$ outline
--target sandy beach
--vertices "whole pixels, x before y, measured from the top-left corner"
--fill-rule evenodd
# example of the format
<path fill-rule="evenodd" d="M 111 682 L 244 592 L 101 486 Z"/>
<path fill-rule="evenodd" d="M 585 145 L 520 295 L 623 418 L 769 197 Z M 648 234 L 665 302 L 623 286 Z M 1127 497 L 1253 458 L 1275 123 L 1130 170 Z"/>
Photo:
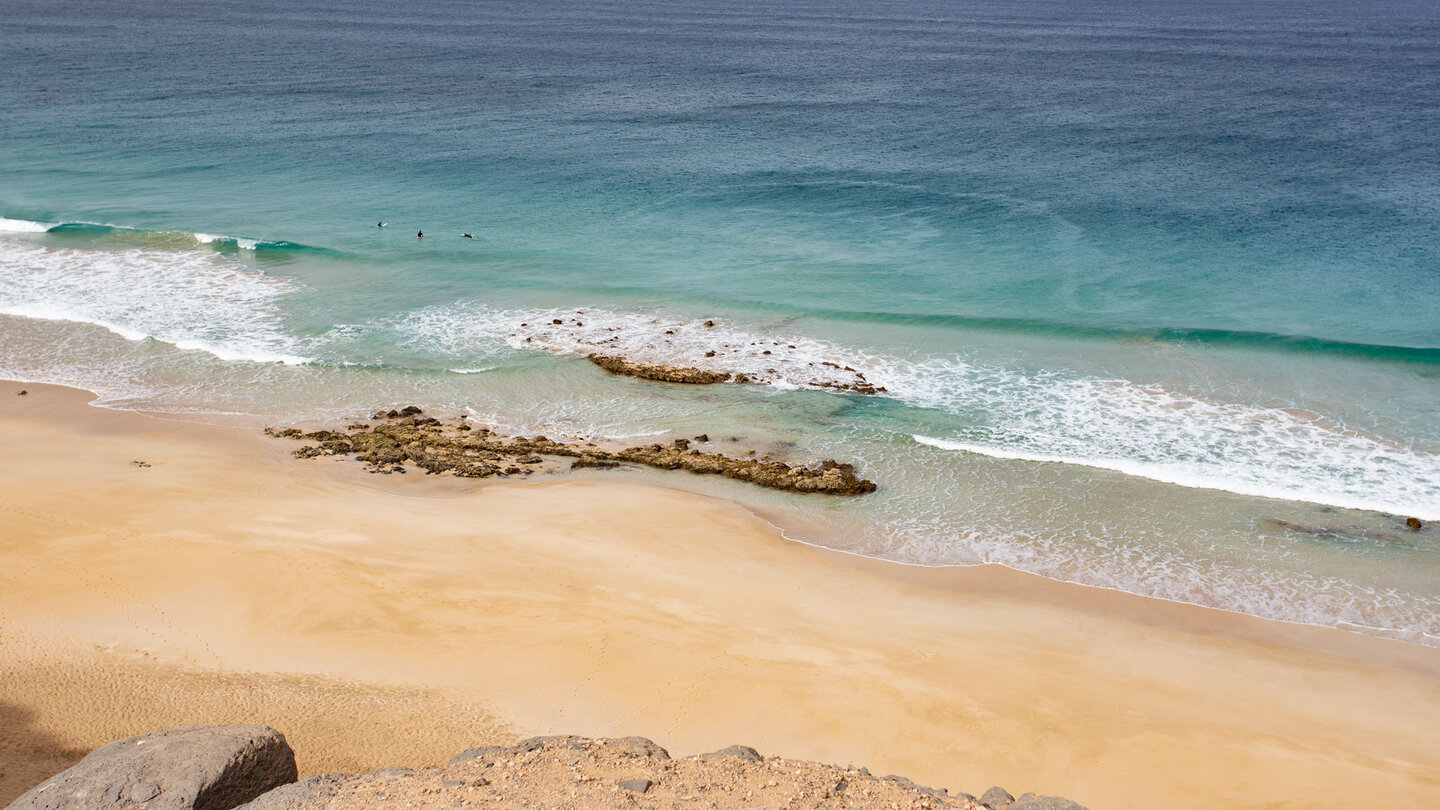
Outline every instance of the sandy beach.
<path fill-rule="evenodd" d="M 5 382 L 0 391 L 0 805 L 108 740 L 177 722 L 262 722 L 285 731 L 299 753 L 301 773 L 441 762 L 466 747 L 543 733 L 650 737 L 680 756 L 742 742 L 763 751 L 905 775 L 920 783 L 977 793 L 991 785 L 1068 796 L 1092 808 L 1431 807 L 1440 790 L 1440 651 L 1064 585 L 995 568 L 916 570 L 803 546 L 734 504 L 674 490 L 599 480 L 480 483 L 419 475 L 368 476 L 358 464 L 292 460 L 293 445 L 244 430 L 92 408 L 86 391 Z"/>

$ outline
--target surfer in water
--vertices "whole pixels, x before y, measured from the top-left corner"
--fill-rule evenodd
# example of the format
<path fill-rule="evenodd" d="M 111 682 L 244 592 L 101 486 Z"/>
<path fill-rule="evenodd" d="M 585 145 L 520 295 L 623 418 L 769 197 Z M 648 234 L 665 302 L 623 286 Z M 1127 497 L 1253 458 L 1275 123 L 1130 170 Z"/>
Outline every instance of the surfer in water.
<path fill-rule="evenodd" d="M 417 231 L 417 238 L 423 238 L 424 234 L 422 229 L 422 231 Z"/>
<path fill-rule="evenodd" d="M 468 233 L 462 233 L 462 237 L 464 238 L 473 239 L 474 237 L 472 234 Z"/>
<path fill-rule="evenodd" d="M 384 221 L 380 221 L 377 223 L 377 227 L 382 228 L 386 227 L 387 223 Z"/>

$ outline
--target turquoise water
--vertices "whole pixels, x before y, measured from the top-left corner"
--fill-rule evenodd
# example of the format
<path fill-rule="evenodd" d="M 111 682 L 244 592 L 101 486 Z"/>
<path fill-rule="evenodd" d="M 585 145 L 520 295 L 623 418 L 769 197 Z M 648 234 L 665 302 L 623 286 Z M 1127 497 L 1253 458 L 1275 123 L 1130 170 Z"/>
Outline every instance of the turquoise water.
<path fill-rule="evenodd" d="M 0 7 L 0 375 L 91 387 L 106 404 L 254 423 L 349 418 L 392 403 L 474 414 L 516 431 L 623 437 L 708 434 L 800 460 L 845 455 L 882 486 L 874 496 L 844 501 L 805 499 L 678 475 L 618 474 L 727 495 L 759 507 L 799 539 L 919 564 L 1001 563 L 1054 577 L 1269 616 L 1440 644 L 1440 532 L 1406 530 L 1404 517 L 1440 520 L 1440 86 L 1440 10 L 1425 3 L 1100 3 L 647 3 L 187 4 L 91 3 L 66 9 L 18 0 Z M 764 386 L 671 387 L 610 377 L 581 358 L 604 347 L 640 359 L 750 373 Z M 852 368 L 887 391 L 867 398 L 819 387 L 846 375 L 825 362 Z"/>

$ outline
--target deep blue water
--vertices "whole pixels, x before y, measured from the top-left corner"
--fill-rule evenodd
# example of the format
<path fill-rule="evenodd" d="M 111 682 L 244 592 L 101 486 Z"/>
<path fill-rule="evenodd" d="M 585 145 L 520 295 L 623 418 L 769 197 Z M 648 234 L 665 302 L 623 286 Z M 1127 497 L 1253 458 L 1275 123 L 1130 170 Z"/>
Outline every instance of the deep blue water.
<path fill-rule="evenodd" d="M 997 561 L 1050 575 L 1302 621 L 1370 627 L 1419 640 L 1440 633 L 1440 538 L 1397 530 L 1402 516 L 1440 517 L 1440 90 L 1440 9 L 1434 3 L 1136 2 L 785 2 L 53 3 L 7 0 L 0 24 L 0 373 L 93 387 L 115 406 L 296 418 L 366 412 L 380 400 L 467 409 L 516 426 L 634 435 L 728 426 L 767 441 L 848 454 L 883 480 L 879 497 L 841 507 L 779 500 L 820 541 L 919 563 Z M 668 391 L 603 377 L 575 356 L 616 335 L 632 355 L 703 365 L 705 347 L 720 347 L 725 370 L 751 369 L 780 384 L 761 390 Z M 819 360 L 840 359 L 888 386 L 870 399 L 813 390 Z M 1275 517 L 1335 529 L 1324 541 L 1275 528 Z M 532 328 L 580 309 L 587 327 Z M 721 321 L 723 333 L 692 331 L 705 317 Z"/>

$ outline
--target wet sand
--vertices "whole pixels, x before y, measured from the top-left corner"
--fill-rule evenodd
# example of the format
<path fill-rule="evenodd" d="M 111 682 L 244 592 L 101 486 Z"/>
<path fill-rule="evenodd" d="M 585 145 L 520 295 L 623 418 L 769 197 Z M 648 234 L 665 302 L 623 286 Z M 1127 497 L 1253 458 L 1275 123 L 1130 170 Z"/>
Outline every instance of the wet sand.
<path fill-rule="evenodd" d="M 732 504 L 679 491 L 599 480 L 516 483 L 364 474 L 358 464 L 291 460 L 292 445 L 247 431 L 89 408 L 84 391 L 0 382 L 0 805 L 103 741 L 183 720 L 266 722 L 288 733 L 305 772 L 441 762 L 465 747 L 543 733 L 650 737 L 681 755 L 743 742 L 770 753 L 904 774 L 923 784 L 977 793 L 990 786 L 1063 795 L 1095 808 L 1430 807 L 1440 785 L 1440 651 L 1333 631 L 1298 627 L 1055 583 L 993 568 L 917 570 L 787 542 L 771 525 Z"/>

